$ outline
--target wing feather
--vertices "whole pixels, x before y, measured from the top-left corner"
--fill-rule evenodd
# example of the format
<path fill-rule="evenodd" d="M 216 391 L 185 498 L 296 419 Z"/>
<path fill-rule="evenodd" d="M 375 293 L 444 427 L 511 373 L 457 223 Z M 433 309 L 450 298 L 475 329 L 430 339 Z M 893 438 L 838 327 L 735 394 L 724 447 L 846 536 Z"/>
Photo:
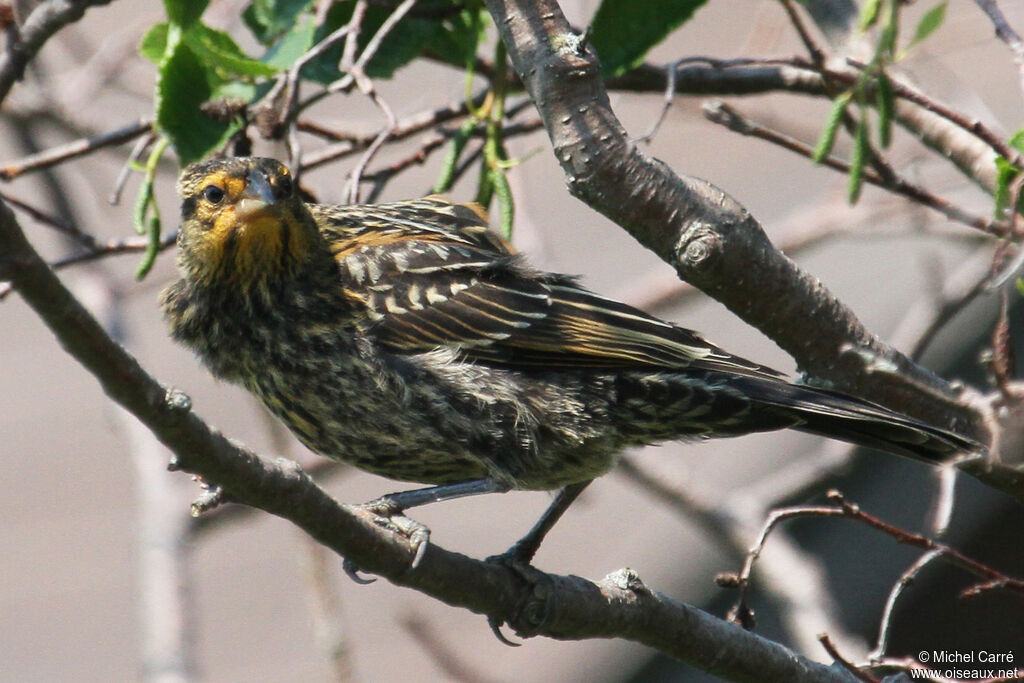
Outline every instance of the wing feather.
<path fill-rule="evenodd" d="M 366 329 L 379 344 L 397 354 L 414 354 L 442 347 L 457 348 L 467 360 L 493 365 L 535 369 L 600 367 L 607 368 L 699 368 L 725 370 L 753 376 L 778 377 L 776 372 L 727 353 L 694 332 L 667 323 L 630 306 L 586 290 L 569 277 L 540 273 L 527 267 L 504 242 L 488 231 L 480 209 L 451 203 L 437 196 L 420 200 L 367 207 L 312 207 L 343 273 L 365 288 L 361 292 L 371 324 Z"/>

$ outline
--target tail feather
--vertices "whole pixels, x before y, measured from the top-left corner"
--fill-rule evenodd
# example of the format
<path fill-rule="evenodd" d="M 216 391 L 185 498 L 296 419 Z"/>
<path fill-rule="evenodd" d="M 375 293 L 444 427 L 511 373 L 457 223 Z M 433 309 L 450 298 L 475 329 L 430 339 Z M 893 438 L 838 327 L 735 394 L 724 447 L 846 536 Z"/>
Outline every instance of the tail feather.
<path fill-rule="evenodd" d="M 758 410 L 777 417 L 789 418 L 791 428 L 901 455 L 931 463 L 943 463 L 962 455 L 982 453 L 985 449 L 982 445 L 973 440 L 950 431 L 898 413 L 876 404 L 838 392 L 765 378 L 743 377 L 734 381 L 742 384 L 741 390 L 758 405 Z"/>

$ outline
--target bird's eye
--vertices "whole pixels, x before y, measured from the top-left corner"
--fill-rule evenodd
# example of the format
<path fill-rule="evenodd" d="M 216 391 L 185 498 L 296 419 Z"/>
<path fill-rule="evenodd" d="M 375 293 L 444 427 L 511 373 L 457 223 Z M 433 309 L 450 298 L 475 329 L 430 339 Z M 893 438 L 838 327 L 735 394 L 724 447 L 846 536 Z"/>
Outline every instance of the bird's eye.
<path fill-rule="evenodd" d="M 293 191 L 293 184 L 291 178 L 286 176 L 280 178 L 277 183 L 276 189 L 276 193 L 279 198 L 285 198 L 291 195 Z"/>
<path fill-rule="evenodd" d="M 223 189 L 215 185 L 208 185 L 203 191 L 203 196 L 205 200 L 213 204 L 219 204 L 224 198 L 225 194 Z"/>

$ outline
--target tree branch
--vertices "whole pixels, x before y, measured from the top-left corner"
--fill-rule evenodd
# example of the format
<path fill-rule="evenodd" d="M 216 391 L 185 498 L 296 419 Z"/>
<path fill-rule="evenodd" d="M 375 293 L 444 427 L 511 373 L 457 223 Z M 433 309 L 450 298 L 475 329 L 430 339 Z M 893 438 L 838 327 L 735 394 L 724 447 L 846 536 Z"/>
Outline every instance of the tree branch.
<path fill-rule="evenodd" d="M 676 268 L 678 275 L 709 294 L 781 346 L 813 380 L 870 399 L 926 421 L 987 439 L 979 413 L 960 401 L 951 385 L 870 334 L 851 310 L 828 291 L 825 286 L 772 246 L 758 222 L 736 201 L 706 181 L 674 174 L 665 164 L 645 156 L 629 138 L 611 108 L 596 57 L 573 32 L 555 0 L 485 0 L 514 66 L 539 110 L 571 193 L 627 230 L 634 238 Z M 978 478 L 1024 499 L 1024 474 L 1010 467 L 974 463 L 964 467 Z"/>
<path fill-rule="evenodd" d="M 88 8 L 109 4 L 112 0 L 48 0 L 35 8 L 20 28 L 19 39 L 15 44 L 7 46 L 7 50 L 0 54 L 0 104 L 4 101 L 14 83 L 22 78 L 26 65 L 50 37 L 63 27 L 80 19 Z"/>
<path fill-rule="evenodd" d="M 691 606 L 650 591 L 626 569 L 596 583 L 577 577 L 537 573 L 525 587 L 522 576 L 501 564 L 478 561 L 431 544 L 417 570 L 409 570 L 413 552 L 406 540 L 375 524 L 372 514 L 335 502 L 298 467 L 286 459 L 269 462 L 230 441 L 195 415 L 185 394 L 164 387 L 142 369 L 134 357 L 114 341 L 68 291 L 30 245 L 10 209 L 0 201 L 0 279 L 7 279 L 54 333 L 66 351 L 95 376 L 109 396 L 136 416 L 174 453 L 173 468 L 197 474 L 224 489 L 232 499 L 292 521 L 319 542 L 366 570 L 383 576 L 395 584 L 411 587 L 453 606 L 464 607 L 509 623 L 520 635 L 571 639 L 619 637 L 642 643 L 708 671 L 739 681 L 782 680 L 821 681 L 850 681 L 843 673 L 810 661 L 780 645 L 725 622 Z M 542 626 L 535 622 L 536 614 L 547 616 Z"/>

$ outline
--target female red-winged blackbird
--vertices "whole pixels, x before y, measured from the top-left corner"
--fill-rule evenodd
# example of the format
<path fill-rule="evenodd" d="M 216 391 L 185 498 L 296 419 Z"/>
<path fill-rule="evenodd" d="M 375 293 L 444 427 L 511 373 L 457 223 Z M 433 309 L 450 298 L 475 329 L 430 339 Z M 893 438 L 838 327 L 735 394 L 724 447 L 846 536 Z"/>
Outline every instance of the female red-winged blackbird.
<path fill-rule="evenodd" d="M 434 484 L 462 484 L 462 494 L 507 489 L 554 489 L 586 482 L 607 472 L 625 447 L 687 437 L 722 437 L 790 427 L 936 463 L 981 447 L 970 440 L 853 397 L 787 382 L 779 373 L 727 353 L 696 334 L 584 289 L 570 277 L 536 271 L 488 230 L 481 208 L 434 197 L 381 205 L 331 206 L 302 203 L 288 169 L 273 159 L 236 158 L 193 164 L 181 176 L 182 218 L 179 261 L 184 277 L 164 291 L 161 302 L 175 338 L 193 349 L 215 375 L 250 389 L 313 451 L 389 478 Z M 406 497 L 399 508 L 424 501 Z"/>

